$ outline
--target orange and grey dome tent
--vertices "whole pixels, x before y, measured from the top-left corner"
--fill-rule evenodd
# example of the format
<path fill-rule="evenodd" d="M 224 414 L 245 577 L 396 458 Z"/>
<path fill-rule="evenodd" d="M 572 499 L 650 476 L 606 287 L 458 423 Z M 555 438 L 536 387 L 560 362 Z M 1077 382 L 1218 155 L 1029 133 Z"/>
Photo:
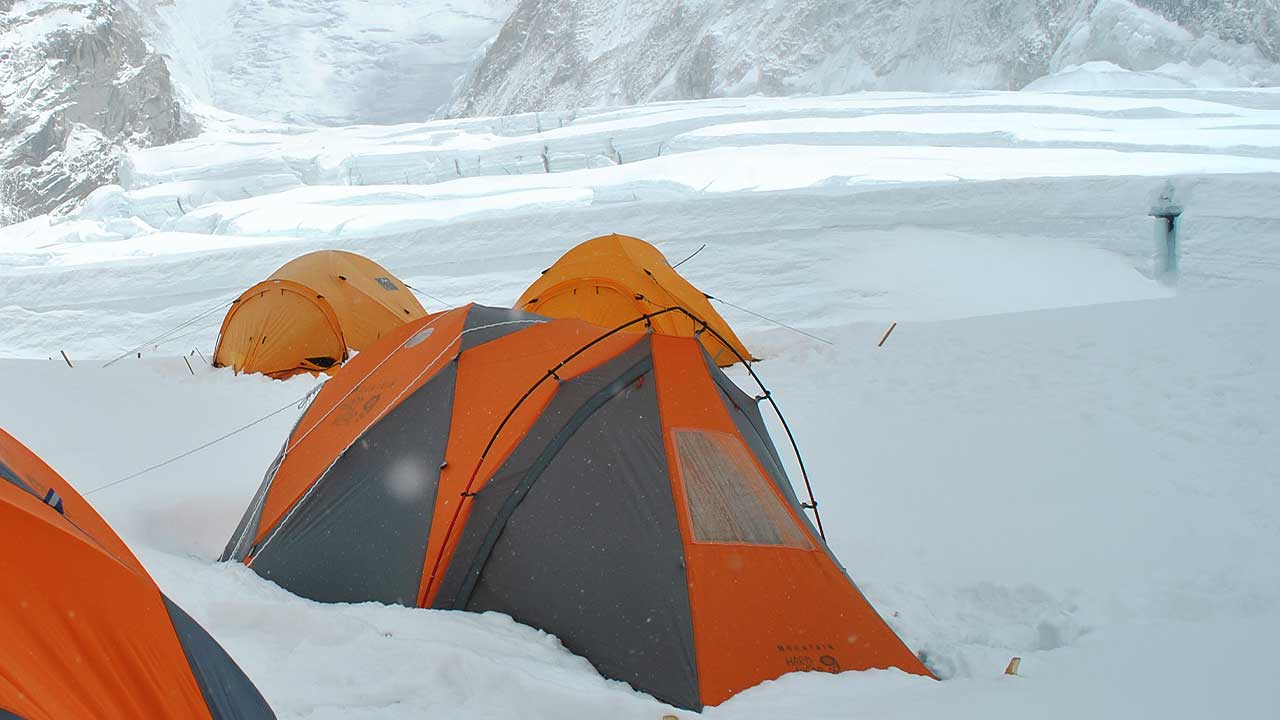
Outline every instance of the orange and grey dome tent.
<path fill-rule="evenodd" d="M 679 707 L 698 709 L 792 670 L 846 670 L 895 667 L 925 676 L 929 673 L 859 592 L 805 517 L 754 401 L 726 377 L 695 338 L 607 330 L 576 319 L 550 319 L 522 311 L 467 305 L 402 327 L 355 358 L 325 383 L 290 435 L 223 554 L 297 594 L 328 603 L 374 601 L 442 609 L 501 612 L 558 636 L 567 648 L 589 659 L 600 672 Z"/>
<path fill-rule="evenodd" d="M 349 349 L 360 351 L 391 330 L 428 314 L 403 282 L 372 260 L 350 252 L 328 250 L 309 253 L 286 263 L 266 280 L 247 289 L 232 305 L 223 322 L 214 356 L 214 366 L 231 366 L 238 372 L 255 372 L 281 378 L 304 372 L 326 372 L 346 361 Z"/>
<path fill-rule="evenodd" d="M 682 277 L 653 245 L 634 237 L 613 234 L 588 240 L 568 251 L 520 296 L 514 307 L 551 317 L 580 319 L 605 327 L 614 327 L 667 307 L 682 307 L 690 313 L 669 313 L 652 319 L 652 329 L 659 333 L 693 337 L 701 326 L 692 317 L 704 321 L 715 333 L 701 333 L 703 345 L 717 365 L 725 367 L 740 361 L 754 359 L 723 318 L 711 305 L 707 296 Z M 645 329 L 637 323 L 634 329 Z"/>
<path fill-rule="evenodd" d="M 189 616 L 162 593 L 129 549 L 80 495 L 32 452 L 4 431 L 0 431 L 0 602 L 0 717 L 30 720 L 126 719 L 147 718 L 249 720 L 275 718 L 262 696 L 221 647 Z"/>

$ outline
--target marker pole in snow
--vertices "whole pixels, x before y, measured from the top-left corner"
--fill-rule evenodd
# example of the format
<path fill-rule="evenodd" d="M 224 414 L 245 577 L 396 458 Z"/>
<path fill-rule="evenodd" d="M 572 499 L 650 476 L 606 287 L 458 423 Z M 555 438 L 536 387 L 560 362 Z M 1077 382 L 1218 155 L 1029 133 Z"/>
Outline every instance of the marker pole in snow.
<path fill-rule="evenodd" d="M 1178 221 L 1183 211 L 1183 207 L 1174 201 L 1174 187 L 1169 183 L 1148 215 L 1162 221 L 1164 231 L 1163 238 L 1159 239 L 1160 266 L 1158 270 L 1158 276 L 1164 283 L 1171 284 L 1176 283 L 1178 272 Z"/>
<path fill-rule="evenodd" d="M 878 347 L 883 347 L 885 343 L 896 327 L 898 323 L 893 322 L 886 331 L 883 335 L 877 346 Z"/>

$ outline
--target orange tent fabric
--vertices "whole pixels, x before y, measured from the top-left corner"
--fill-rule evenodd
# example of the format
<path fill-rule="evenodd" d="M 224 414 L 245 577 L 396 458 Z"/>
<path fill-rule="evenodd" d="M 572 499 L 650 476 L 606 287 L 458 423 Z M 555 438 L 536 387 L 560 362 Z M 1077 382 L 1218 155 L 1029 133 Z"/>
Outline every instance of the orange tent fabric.
<path fill-rule="evenodd" d="M 13 437 L 0 430 L 0 600 L 0 717 L 16 716 L 28 720 L 171 718 L 274 718 L 260 694 L 216 643 L 186 614 L 163 595 L 135 557 L 95 511 L 63 479 Z"/>
<path fill-rule="evenodd" d="M 326 372 L 346 361 L 349 349 L 360 351 L 395 327 L 426 315 L 426 311 L 404 284 L 375 262 L 354 253 L 328 250 L 306 254 L 282 266 L 270 278 L 249 288 L 233 304 L 223 321 L 213 365 L 234 367 L 237 372 L 260 372 L 279 379 L 303 372 Z"/>
<path fill-rule="evenodd" d="M 851 582 L 807 518 L 787 478 L 755 402 L 731 381 L 694 337 L 610 331 L 577 319 L 550 319 L 527 312 L 470 305 L 408 324 L 362 352 L 323 386 L 292 432 L 228 545 L 222 559 L 244 562 L 255 572 L 304 597 L 331 602 L 377 601 L 443 609 L 501 612 L 558 636 L 568 649 L 589 659 L 600 672 L 677 706 L 698 709 L 790 671 L 897 667 L 912 673 L 929 674 Z"/>
<path fill-rule="evenodd" d="M 728 346 L 711 333 L 703 333 L 700 339 L 714 361 L 722 368 L 739 362 L 739 358 L 755 360 L 724 319 L 709 303 L 707 297 L 672 268 L 659 250 L 645 241 L 625 235 L 613 234 L 588 240 L 567 252 L 519 297 L 516 308 L 552 317 L 575 318 L 611 328 L 667 307 L 680 306 L 704 322 L 727 342 Z M 699 328 L 698 323 L 682 313 L 670 313 L 653 319 L 653 330 L 663 334 L 692 337 Z M 646 328 L 638 322 L 631 330 L 641 332 Z"/>

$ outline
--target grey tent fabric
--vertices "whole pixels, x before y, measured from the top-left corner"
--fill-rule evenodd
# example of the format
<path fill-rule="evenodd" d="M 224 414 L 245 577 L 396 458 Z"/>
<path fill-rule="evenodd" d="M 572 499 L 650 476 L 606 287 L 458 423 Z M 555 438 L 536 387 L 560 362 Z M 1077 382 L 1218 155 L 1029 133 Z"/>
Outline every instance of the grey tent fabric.
<path fill-rule="evenodd" d="M 324 602 L 377 602 L 416 605 L 439 479 L 449 435 L 457 367 L 454 361 L 441 370 L 432 380 L 407 397 L 346 450 L 262 543 L 251 562 L 254 571 L 296 594 Z"/>
<path fill-rule="evenodd" d="M 564 384 L 527 437 L 476 497 L 467 527 L 435 605 L 479 612 L 494 610 L 557 635 L 568 649 L 591 659 L 603 675 L 624 681 L 663 700 L 684 707 L 700 707 L 695 652 L 682 544 L 667 467 L 648 342 L 642 343 L 605 366 Z"/>
<path fill-rule="evenodd" d="M 4 464 L 0 462 L 0 480 L 5 480 L 15 485 L 25 491 L 32 494 L 36 494 L 34 490 L 14 471 Z"/>
<path fill-rule="evenodd" d="M 22 717 L 1 708 L 0 709 L 0 720 L 24 720 Z"/>
<path fill-rule="evenodd" d="M 436 596 L 435 606 L 444 609 L 463 609 L 497 536 L 545 465 L 585 419 L 624 386 L 623 375 L 630 374 L 632 378 L 649 371 L 652 363 L 648 341 L 639 343 L 612 360 L 568 382 L 560 382 L 555 395 L 526 436 L 506 460 L 494 476 L 481 486 L 474 499 L 470 516 Z"/>
<path fill-rule="evenodd" d="M 284 450 L 292 440 L 291 432 L 281 449 L 267 471 L 249 506 L 220 557 L 220 561 L 243 561 L 251 551 L 260 526 L 261 515 L 267 493 L 284 457 Z"/>
<path fill-rule="evenodd" d="M 546 317 L 520 310 L 473 305 L 468 312 L 464 325 L 460 348 L 460 352 L 502 337 L 511 333 L 526 329 L 532 325 L 549 321 Z"/>
<path fill-rule="evenodd" d="M 173 626 L 213 720 L 274 720 L 275 715 L 259 691 L 219 644 L 178 605 L 162 595 Z"/>

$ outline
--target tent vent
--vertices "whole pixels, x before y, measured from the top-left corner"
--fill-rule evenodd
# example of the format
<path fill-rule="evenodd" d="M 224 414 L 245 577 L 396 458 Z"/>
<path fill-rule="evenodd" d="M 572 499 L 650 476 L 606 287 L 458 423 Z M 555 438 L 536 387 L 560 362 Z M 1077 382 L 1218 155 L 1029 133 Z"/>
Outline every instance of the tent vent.
<path fill-rule="evenodd" d="M 428 325 L 428 326 L 420 330 L 407 340 L 404 345 L 404 348 L 411 348 L 423 342 L 433 334 L 434 328 Z"/>
<path fill-rule="evenodd" d="M 46 493 L 43 499 L 43 502 L 53 508 L 61 514 L 65 514 L 63 504 L 63 500 L 57 492 L 51 488 Z"/>
<path fill-rule="evenodd" d="M 758 468 L 740 439 L 733 434 L 692 429 L 674 429 L 672 433 L 695 542 L 764 545 L 811 549 L 811 545 Z"/>

